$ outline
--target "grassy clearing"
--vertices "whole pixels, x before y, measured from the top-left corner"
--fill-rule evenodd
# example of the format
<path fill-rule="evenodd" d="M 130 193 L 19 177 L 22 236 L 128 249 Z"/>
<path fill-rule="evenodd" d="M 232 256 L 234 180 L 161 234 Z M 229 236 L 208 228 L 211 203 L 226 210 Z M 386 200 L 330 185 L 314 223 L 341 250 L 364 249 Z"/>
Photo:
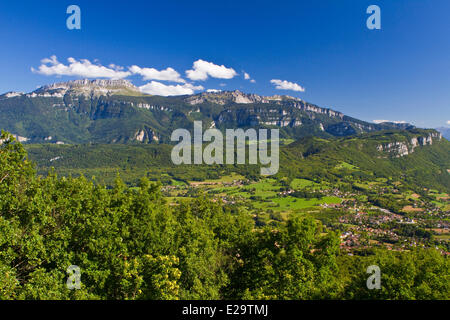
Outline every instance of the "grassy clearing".
<path fill-rule="evenodd" d="M 273 211 L 282 212 L 290 212 L 299 210 L 307 208 L 316 207 L 322 204 L 336 204 L 341 203 L 341 199 L 337 197 L 325 197 L 321 199 L 308 199 L 298 198 L 287 196 L 289 197 L 276 198 L 266 202 L 259 202 L 254 204 L 256 208 L 264 210 L 272 209 Z"/>
<path fill-rule="evenodd" d="M 433 237 L 437 240 L 442 241 L 450 241 L 450 234 L 442 234 L 440 235 L 436 235 Z"/>
<path fill-rule="evenodd" d="M 310 180 L 304 179 L 294 179 L 291 183 L 290 185 L 292 189 L 297 190 L 299 190 L 316 185 L 316 183 Z"/>
<path fill-rule="evenodd" d="M 353 171 L 355 171 L 359 169 L 359 167 L 353 165 L 343 161 L 341 161 L 337 166 L 336 164 L 336 169 L 345 169 Z"/>
<path fill-rule="evenodd" d="M 185 182 L 173 179 L 171 179 L 171 185 L 176 186 L 185 186 L 186 184 Z"/>

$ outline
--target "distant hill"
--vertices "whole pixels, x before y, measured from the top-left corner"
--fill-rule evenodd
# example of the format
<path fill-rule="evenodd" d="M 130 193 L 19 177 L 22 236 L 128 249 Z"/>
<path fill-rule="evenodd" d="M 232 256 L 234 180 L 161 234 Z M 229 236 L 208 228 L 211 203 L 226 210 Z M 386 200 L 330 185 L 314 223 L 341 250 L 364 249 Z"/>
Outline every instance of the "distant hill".
<path fill-rule="evenodd" d="M 365 122 L 348 116 L 328 108 L 323 108 L 296 98 L 285 96 L 275 96 L 267 97 L 254 94 L 246 94 L 239 91 L 229 91 L 170 97 L 143 95 L 139 89 L 126 80 L 77 80 L 44 86 L 30 93 L 9 92 L 0 96 L 0 128 L 14 134 L 20 141 L 28 143 L 131 143 L 168 143 L 173 130 L 180 128 L 192 129 L 194 120 L 202 121 L 205 128 L 279 128 L 281 137 L 296 139 L 310 135 L 326 138 L 354 135 L 382 130 L 415 128 L 408 124 L 382 123 L 378 124 Z"/>
<path fill-rule="evenodd" d="M 280 166 L 283 176 L 301 175 L 312 179 L 336 181 L 347 176 L 351 182 L 351 176 L 370 179 L 379 177 L 403 180 L 418 188 L 423 187 L 450 190 L 450 142 L 442 138 L 441 134 L 434 130 L 412 129 L 400 131 L 385 131 L 363 134 L 353 137 L 346 137 L 328 140 L 313 137 L 303 138 L 282 149 L 281 162 L 285 164 Z"/>
<path fill-rule="evenodd" d="M 443 137 L 447 139 L 448 140 L 450 140 L 450 127 L 439 127 L 441 128 L 436 128 L 436 130 L 442 133 Z"/>

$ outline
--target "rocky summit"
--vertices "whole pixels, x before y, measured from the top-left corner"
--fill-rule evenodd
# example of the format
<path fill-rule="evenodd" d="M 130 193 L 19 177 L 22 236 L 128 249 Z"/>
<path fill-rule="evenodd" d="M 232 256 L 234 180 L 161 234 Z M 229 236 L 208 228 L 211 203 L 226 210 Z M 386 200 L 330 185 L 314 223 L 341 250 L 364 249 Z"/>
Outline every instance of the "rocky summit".
<path fill-rule="evenodd" d="M 23 141 L 30 143 L 85 143 L 89 142 L 104 143 L 159 143 L 170 142 L 170 136 L 173 130 L 180 128 L 192 129 L 194 120 L 202 121 L 206 128 L 216 128 L 223 130 L 230 128 L 280 128 L 280 138 L 297 139 L 307 136 L 315 136 L 325 138 L 342 137 L 383 130 L 401 130 L 415 128 L 409 124 L 383 123 L 375 124 L 352 118 L 330 108 L 321 107 L 294 97 L 277 95 L 273 96 L 265 96 L 244 93 L 238 90 L 234 91 L 206 92 L 192 95 L 165 97 L 142 94 L 137 87 L 127 80 L 76 80 L 43 86 L 30 93 L 9 92 L 0 96 L 0 128 L 21 137 Z"/>

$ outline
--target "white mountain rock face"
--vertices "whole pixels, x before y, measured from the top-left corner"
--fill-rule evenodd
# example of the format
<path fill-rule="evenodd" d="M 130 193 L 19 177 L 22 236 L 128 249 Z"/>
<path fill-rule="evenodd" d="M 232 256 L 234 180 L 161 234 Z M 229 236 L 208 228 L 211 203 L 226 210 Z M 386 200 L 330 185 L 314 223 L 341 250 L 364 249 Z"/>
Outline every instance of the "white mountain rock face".
<path fill-rule="evenodd" d="M 78 80 L 56 83 L 49 85 L 43 86 L 32 92 L 26 94 L 26 96 L 31 98 L 40 97 L 49 97 L 63 98 L 66 93 L 71 93 L 75 95 L 93 96 L 108 95 L 122 92 L 136 94 L 141 94 L 140 90 L 130 82 L 126 80 L 91 80 L 86 79 L 82 80 Z M 25 95 L 25 93 L 19 92 L 9 92 L 3 95 L 0 95 L 0 99 L 9 99 Z"/>
<path fill-rule="evenodd" d="M 49 85 L 44 86 L 40 88 L 44 90 L 59 89 L 90 88 L 106 88 L 111 89 L 116 88 L 122 88 L 124 87 L 138 90 L 138 88 L 133 85 L 130 81 L 121 79 L 122 80 L 105 80 L 101 79 L 93 80 L 84 79 L 82 80 L 76 80 L 64 82 L 56 83 Z"/>
<path fill-rule="evenodd" d="M 238 90 L 233 91 L 207 92 L 188 97 L 186 100 L 189 104 L 194 105 L 200 104 L 206 102 L 217 103 L 215 104 L 224 105 L 231 102 L 238 103 L 246 104 L 255 103 L 269 103 L 269 98 L 265 97 L 254 94 L 246 94 Z"/>
<path fill-rule="evenodd" d="M 156 134 L 156 133 L 151 130 L 147 128 L 148 129 L 142 129 L 137 131 L 134 135 L 133 140 L 139 141 L 140 142 L 144 142 L 159 141 L 159 137 Z"/>
<path fill-rule="evenodd" d="M 262 96 L 255 94 L 247 94 L 237 90 L 234 91 L 206 92 L 188 97 L 186 100 L 190 105 L 196 105 L 207 102 L 223 105 L 230 103 L 250 104 L 251 103 L 278 104 L 280 105 L 284 103 L 294 108 L 314 113 L 324 114 L 333 117 L 337 117 L 343 120 L 344 114 L 327 108 L 323 108 L 309 104 L 298 98 L 284 95 Z"/>
<path fill-rule="evenodd" d="M 421 146 L 432 145 L 434 141 L 440 141 L 442 138 L 442 134 L 438 133 L 431 133 L 427 136 L 417 137 L 412 138 L 408 143 L 404 142 L 393 142 L 386 144 L 381 144 L 376 147 L 379 152 L 386 152 L 394 155 L 394 157 L 401 157 L 405 156 L 414 152 L 415 148 Z"/>
<path fill-rule="evenodd" d="M 140 94 L 139 89 L 127 80 L 105 80 L 101 79 L 93 80 L 83 79 L 85 80 L 76 80 L 65 82 L 56 83 L 44 86 L 27 95 L 30 97 L 57 97 L 62 98 L 67 93 L 86 96 L 95 96 L 108 95 L 121 92 L 124 92 Z"/>
<path fill-rule="evenodd" d="M 136 132 L 135 136 L 135 140 L 142 142 L 144 141 L 145 133 L 145 131 L 143 130 L 139 130 L 141 131 Z"/>
<path fill-rule="evenodd" d="M 20 96 L 24 94 L 25 93 L 19 92 L 9 92 L 5 94 L 5 98 L 11 98 Z"/>
<path fill-rule="evenodd" d="M 252 103 L 252 101 L 248 98 L 242 95 L 238 95 L 236 96 L 234 101 L 237 103 L 248 104 Z"/>

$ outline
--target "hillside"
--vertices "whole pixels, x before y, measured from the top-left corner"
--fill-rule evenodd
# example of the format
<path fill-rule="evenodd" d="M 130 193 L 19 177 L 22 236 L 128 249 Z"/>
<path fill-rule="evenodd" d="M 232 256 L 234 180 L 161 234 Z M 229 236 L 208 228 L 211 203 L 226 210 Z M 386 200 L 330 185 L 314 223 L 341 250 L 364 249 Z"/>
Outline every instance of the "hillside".
<path fill-rule="evenodd" d="M 408 124 L 381 123 L 375 124 L 358 120 L 336 111 L 311 104 L 300 99 L 287 96 L 276 96 L 268 97 L 234 91 L 210 93 L 202 93 L 190 96 L 160 97 L 141 94 L 139 89 L 126 80 L 77 80 L 44 86 L 28 94 L 13 92 L 0 95 L 0 128 L 14 134 L 21 142 L 32 143 L 67 143 L 72 144 L 91 143 L 170 143 L 170 133 L 179 128 L 192 129 L 194 120 L 202 121 L 205 128 L 216 127 L 220 129 L 231 128 L 279 128 L 281 138 L 298 139 L 305 136 L 313 135 L 325 138 L 337 136 L 346 136 L 382 130 L 413 128 Z"/>
<path fill-rule="evenodd" d="M 402 131 L 386 131 L 364 134 L 354 137 L 350 137 L 328 140 L 311 137 L 301 139 L 282 149 L 281 161 L 289 164 L 289 166 L 281 166 L 282 176 L 301 176 L 318 180 L 326 180 L 337 181 L 342 179 L 351 182 L 354 178 L 370 180 L 382 177 L 394 180 L 402 180 L 419 189 L 423 187 L 450 190 L 450 142 L 445 139 L 437 132 L 433 130 L 413 129 Z"/>
<path fill-rule="evenodd" d="M 450 142 L 442 138 L 440 134 L 433 130 L 412 129 L 400 131 L 383 131 L 348 137 L 326 139 L 314 137 L 306 137 L 280 148 L 280 177 L 301 178 L 334 182 L 342 179 L 351 181 L 354 177 L 365 177 L 369 178 L 380 177 L 402 179 L 416 186 L 435 187 L 444 190 L 450 189 L 450 175 L 447 171 L 450 167 Z M 46 173 L 52 166 L 61 174 L 79 174 L 94 175 L 103 182 L 112 183 L 118 171 L 127 182 L 134 184 L 144 175 L 167 182 L 173 180 L 198 180 L 214 178 L 234 172 L 253 178 L 258 179 L 258 169 L 256 165 L 217 166 L 213 169 L 209 166 L 174 166 L 170 159 L 171 146 L 163 144 L 151 144 L 105 145 L 101 144 L 67 145 L 45 144 L 41 145 L 26 145 L 30 159 L 36 163 L 40 173 Z M 340 167 L 340 163 L 346 163 L 348 166 Z"/>

